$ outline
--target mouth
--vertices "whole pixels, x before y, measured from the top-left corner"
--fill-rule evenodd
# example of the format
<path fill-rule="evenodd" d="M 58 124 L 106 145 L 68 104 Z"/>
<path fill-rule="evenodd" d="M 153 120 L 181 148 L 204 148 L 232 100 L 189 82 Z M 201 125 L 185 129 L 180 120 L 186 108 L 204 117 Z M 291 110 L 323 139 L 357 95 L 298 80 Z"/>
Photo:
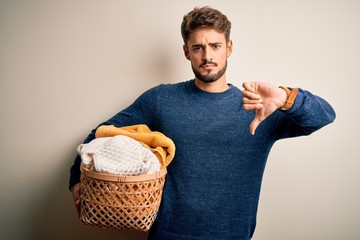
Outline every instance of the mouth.
<path fill-rule="evenodd" d="M 206 64 L 200 67 L 203 69 L 211 69 L 216 67 L 216 65 L 210 64 Z"/>
<path fill-rule="evenodd" d="M 206 61 L 202 63 L 202 65 L 201 63 L 199 67 L 205 69 L 213 68 L 218 66 L 218 64 L 214 62 Z"/>

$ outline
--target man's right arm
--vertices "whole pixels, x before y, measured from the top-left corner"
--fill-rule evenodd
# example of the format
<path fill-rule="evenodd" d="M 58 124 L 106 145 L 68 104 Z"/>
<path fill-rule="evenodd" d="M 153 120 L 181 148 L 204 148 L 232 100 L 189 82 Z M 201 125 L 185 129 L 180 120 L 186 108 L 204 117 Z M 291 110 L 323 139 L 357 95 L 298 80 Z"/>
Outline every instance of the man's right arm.
<path fill-rule="evenodd" d="M 140 97 L 135 100 L 135 102 L 125 109 L 115 115 L 108 120 L 100 124 L 94 129 L 91 132 L 84 141 L 83 143 L 87 143 L 95 139 L 95 134 L 98 127 L 104 125 L 113 125 L 119 127 L 128 126 L 138 124 L 145 124 L 152 129 L 154 119 L 156 103 L 156 88 L 153 88 L 143 93 Z M 81 156 L 77 155 L 72 166 L 70 170 L 69 189 L 71 192 L 78 212 L 79 214 L 80 208 L 80 173 Z"/>

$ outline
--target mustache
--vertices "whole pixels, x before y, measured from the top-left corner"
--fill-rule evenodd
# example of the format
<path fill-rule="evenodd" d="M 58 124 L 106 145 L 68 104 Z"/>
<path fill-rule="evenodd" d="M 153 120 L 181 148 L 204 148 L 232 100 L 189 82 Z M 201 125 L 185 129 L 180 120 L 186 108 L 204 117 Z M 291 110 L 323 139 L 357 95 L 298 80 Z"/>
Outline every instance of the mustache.
<path fill-rule="evenodd" d="M 217 63 L 212 61 L 204 60 L 200 65 L 199 67 L 201 68 L 202 67 L 205 65 L 209 64 L 210 65 L 211 64 L 215 66 L 219 66 L 218 65 Z"/>

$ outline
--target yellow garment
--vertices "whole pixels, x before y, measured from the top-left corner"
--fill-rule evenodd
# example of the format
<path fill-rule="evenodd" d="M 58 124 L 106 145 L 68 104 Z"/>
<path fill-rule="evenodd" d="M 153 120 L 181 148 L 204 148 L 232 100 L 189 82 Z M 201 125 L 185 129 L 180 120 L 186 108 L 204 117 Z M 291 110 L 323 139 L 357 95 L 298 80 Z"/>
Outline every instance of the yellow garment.
<path fill-rule="evenodd" d="M 95 134 L 96 138 L 107 137 L 112 137 L 118 135 L 122 135 L 130 137 L 138 141 L 151 150 L 156 156 L 159 160 L 161 168 L 168 166 L 174 157 L 175 153 L 175 145 L 172 140 L 160 132 L 155 131 L 151 131 L 147 126 L 143 124 L 138 124 L 140 125 L 135 125 L 118 128 L 113 125 L 107 125 L 101 126 L 97 129 Z"/>

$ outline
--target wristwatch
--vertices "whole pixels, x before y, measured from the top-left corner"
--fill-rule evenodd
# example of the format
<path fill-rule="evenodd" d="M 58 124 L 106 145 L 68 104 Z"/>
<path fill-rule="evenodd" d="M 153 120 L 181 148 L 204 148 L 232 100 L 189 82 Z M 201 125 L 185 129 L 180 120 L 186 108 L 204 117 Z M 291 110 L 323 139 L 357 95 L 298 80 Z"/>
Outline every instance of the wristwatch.
<path fill-rule="evenodd" d="M 293 105 L 295 101 L 296 97 L 298 93 L 298 88 L 294 88 L 290 89 L 284 86 L 281 86 L 279 87 L 283 89 L 283 91 L 284 89 L 287 95 L 287 98 L 284 105 L 280 110 L 289 110 Z"/>

